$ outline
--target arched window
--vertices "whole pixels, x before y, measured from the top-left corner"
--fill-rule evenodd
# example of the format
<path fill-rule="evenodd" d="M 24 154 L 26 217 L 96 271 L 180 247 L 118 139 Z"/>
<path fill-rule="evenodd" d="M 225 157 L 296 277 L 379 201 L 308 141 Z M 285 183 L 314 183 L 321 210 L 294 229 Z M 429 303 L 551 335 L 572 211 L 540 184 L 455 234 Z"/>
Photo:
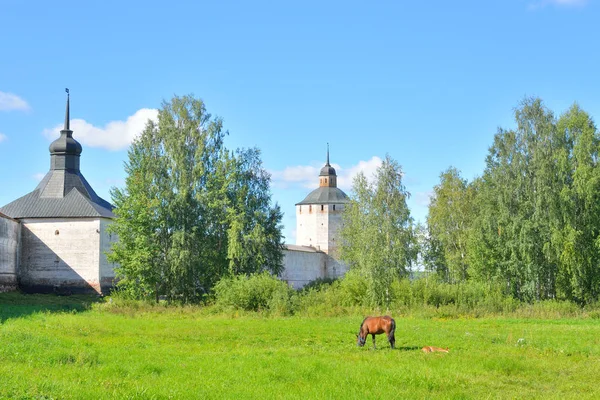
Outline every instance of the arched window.
<path fill-rule="evenodd" d="M 321 211 L 324 211 L 324 205 L 321 205 Z"/>

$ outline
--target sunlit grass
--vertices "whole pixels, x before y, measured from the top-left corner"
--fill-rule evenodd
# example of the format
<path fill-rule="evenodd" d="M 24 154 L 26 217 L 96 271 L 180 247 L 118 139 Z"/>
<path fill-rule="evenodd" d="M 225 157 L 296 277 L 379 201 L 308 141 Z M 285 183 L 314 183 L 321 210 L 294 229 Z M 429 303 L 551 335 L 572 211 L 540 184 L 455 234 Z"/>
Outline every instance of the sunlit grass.
<path fill-rule="evenodd" d="M 70 300 L 66 298 L 49 298 L 50 310 L 25 296 L 24 305 L 14 312 L 18 296 L 11 302 L 0 296 L 0 397 L 73 399 L 102 398 L 363 398 L 599 398 L 596 382 L 600 368 L 600 320 L 591 318 L 542 320 L 505 318 L 451 319 L 408 317 L 392 313 L 397 323 L 396 350 L 391 350 L 383 335 L 378 337 L 376 350 L 372 350 L 370 338 L 365 348 L 357 348 L 354 338 L 363 315 L 336 317 L 276 317 L 212 315 L 198 308 L 164 307 L 117 308 Z M 426 345 L 450 347 L 450 354 L 423 354 L 419 348 Z"/>

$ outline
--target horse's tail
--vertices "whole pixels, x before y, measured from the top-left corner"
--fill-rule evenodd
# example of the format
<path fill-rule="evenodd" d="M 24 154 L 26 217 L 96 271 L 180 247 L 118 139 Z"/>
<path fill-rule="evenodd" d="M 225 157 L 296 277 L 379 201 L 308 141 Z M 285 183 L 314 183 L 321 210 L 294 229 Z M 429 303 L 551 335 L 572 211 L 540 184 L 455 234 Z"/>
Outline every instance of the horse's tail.
<path fill-rule="evenodd" d="M 396 326 L 395 320 L 392 317 L 391 319 L 391 336 L 394 337 Z"/>

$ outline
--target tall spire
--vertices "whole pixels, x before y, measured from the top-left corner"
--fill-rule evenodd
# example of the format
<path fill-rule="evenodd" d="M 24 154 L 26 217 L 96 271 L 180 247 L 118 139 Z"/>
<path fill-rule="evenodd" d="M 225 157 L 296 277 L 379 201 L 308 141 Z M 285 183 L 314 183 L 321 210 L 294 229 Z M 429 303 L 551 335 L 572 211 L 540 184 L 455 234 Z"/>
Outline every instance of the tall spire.
<path fill-rule="evenodd" d="M 337 175 L 335 169 L 330 165 L 329 152 L 329 143 L 327 143 L 327 153 L 326 164 L 321 168 L 319 176 L 319 183 L 320 187 L 337 187 Z"/>
<path fill-rule="evenodd" d="M 69 90 L 67 87 L 65 90 L 67 94 L 66 112 L 65 116 L 64 129 L 66 131 L 70 130 L 70 97 Z"/>
<path fill-rule="evenodd" d="M 82 151 L 82 147 L 72 136 L 73 132 L 70 128 L 70 101 L 69 88 L 65 89 L 67 95 L 67 99 L 65 116 L 64 129 L 60 131 L 60 137 L 51 143 L 49 148 L 51 156 L 51 170 L 61 170 L 65 169 L 79 171 L 79 158 Z"/>

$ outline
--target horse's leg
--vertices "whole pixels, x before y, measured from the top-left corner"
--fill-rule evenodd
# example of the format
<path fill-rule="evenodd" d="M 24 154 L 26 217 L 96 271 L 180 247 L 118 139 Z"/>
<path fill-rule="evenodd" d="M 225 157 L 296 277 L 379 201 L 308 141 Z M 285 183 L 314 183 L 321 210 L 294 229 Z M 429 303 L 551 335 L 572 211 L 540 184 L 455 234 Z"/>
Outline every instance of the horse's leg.
<path fill-rule="evenodd" d="M 372 337 L 374 349 L 376 349 L 375 338 L 375 334 L 372 334 Z"/>

